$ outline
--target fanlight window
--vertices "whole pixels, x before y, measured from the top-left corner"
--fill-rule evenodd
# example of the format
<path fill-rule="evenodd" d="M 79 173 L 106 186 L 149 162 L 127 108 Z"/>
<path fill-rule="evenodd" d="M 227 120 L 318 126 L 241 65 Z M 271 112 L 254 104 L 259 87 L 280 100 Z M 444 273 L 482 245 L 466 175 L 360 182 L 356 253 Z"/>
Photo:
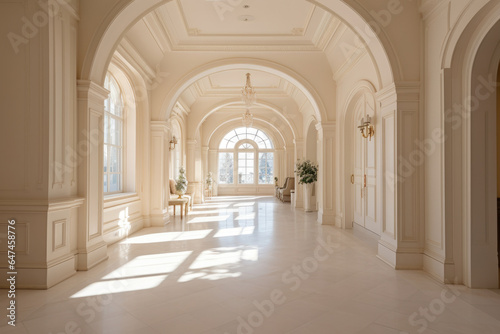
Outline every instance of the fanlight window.
<path fill-rule="evenodd" d="M 234 149 L 236 144 L 240 141 L 245 140 L 249 140 L 254 141 L 257 145 L 259 149 L 274 149 L 271 141 L 267 135 L 258 129 L 241 127 L 231 131 L 222 140 L 219 149 Z"/>
<path fill-rule="evenodd" d="M 236 184 L 243 185 L 269 185 L 273 184 L 274 161 L 274 154 L 273 145 L 269 137 L 263 132 L 254 128 L 245 128 L 241 127 L 231 131 L 225 136 L 221 142 L 219 149 L 219 184 L 224 185 Z"/>

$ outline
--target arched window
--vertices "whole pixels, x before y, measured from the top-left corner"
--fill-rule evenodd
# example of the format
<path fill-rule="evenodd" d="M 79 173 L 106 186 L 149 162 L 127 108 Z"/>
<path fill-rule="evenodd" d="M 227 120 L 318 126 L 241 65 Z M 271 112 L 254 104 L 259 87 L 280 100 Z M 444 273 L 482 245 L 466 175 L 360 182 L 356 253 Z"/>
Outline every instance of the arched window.
<path fill-rule="evenodd" d="M 116 80 L 109 72 L 106 77 L 104 87 L 110 91 L 109 97 L 105 100 L 104 123 L 104 193 L 109 194 L 121 192 L 123 183 L 123 135 L 124 123 L 123 100 L 121 90 Z"/>
<path fill-rule="evenodd" d="M 273 184 L 274 156 L 274 149 L 271 139 L 263 132 L 254 128 L 249 128 L 242 127 L 233 130 L 226 134 L 222 140 L 219 147 L 219 184 L 229 184 L 252 185 L 258 184 L 263 185 Z M 238 177 L 233 177 L 235 173 Z"/>

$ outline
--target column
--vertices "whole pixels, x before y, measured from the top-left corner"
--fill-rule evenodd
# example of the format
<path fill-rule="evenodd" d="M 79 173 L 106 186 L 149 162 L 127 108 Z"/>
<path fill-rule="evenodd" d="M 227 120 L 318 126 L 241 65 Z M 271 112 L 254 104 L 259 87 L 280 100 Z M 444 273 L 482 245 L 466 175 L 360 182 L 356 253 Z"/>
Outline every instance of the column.
<path fill-rule="evenodd" d="M 218 170 L 218 150 L 210 149 L 208 153 L 209 158 L 208 156 L 209 161 L 208 166 L 209 164 L 209 169 L 213 174 L 213 178 L 215 182 L 215 184 L 213 188 L 213 196 L 218 196 L 218 183 L 219 179 Z"/>
<path fill-rule="evenodd" d="M 209 169 L 209 160 L 208 162 L 209 147 L 204 145 L 201 149 L 201 160 L 203 168 L 202 169 L 202 189 L 206 189 L 206 179 L 210 170 Z"/>
<path fill-rule="evenodd" d="M 406 84 L 402 83 L 399 87 L 393 87 L 380 93 L 376 98 L 381 107 L 381 115 L 376 124 L 375 135 L 383 137 L 379 142 L 378 150 L 382 152 L 381 156 L 383 168 L 377 174 L 380 198 L 376 199 L 382 202 L 380 217 L 382 224 L 381 238 L 379 242 L 378 257 L 397 269 L 422 269 L 424 260 L 423 255 L 424 225 L 422 221 L 422 205 L 421 190 L 422 166 L 425 157 L 421 151 L 420 115 L 419 108 L 420 89 L 419 84 L 410 83 Z"/>
<path fill-rule="evenodd" d="M 318 138 L 320 150 L 318 151 L 319 171 L 317 186 L 317 193 L 319 205 L 318 222 L 324 225 L 335 225 L 335 193 L 334 189 L 335 185 L 335 175 L 334 171 L 335 161 L 335 134 L 336 126 L 334 122 L 324 122 L 316 124 L 316 128 L 318 131 Z"/>
<path fill-rule="evenodd" d="M 103 239 L 103 223 L 102 219 L 103 207 L 103 145 L 104 137 L 103 132 L 104 102 L 109 92 L 100 86 L 90 81 L 78 81 L 78 137 L 80 160 L 78 171 L 78 195 L 85 200 L 79 211 L 77 245 L 78 258 L 77 265 L 77 270 L 87 270 L 107 259 L 107 246 Z"/>
<path fill-rule="evenodd" d="M 201 179 L 201 149 L 202 148 L 198 149 L 198 142 L 192 139 L 187 141 L 187 177 L 189 184 L 189 192 L 193 194 L 193 204 L 199 204 L 203 203 L 203 191 Z"/>
<path fill-rule="evenodd" d="M 303 199 L 304 185 L 300 184 L 299 185 L 299 180 L 297 176 L 293 173 L 295 176 L 295 199 L 296 203 L 295 207 L 298 208 L 303 208 Z M 295 150 L 294 154 L 295 158 L 294 161 L 301 160 L 304 156 L 304 141 L 301 139 L 296 139 L 295 141 L 294 139 Z M 295 165 L 293 165 L 293 168 L 295 168 Z"/>
<path fill-rule="evenodd" d="M 169 223 L 168 205 L 168 201 L 170 197 L 169 178 L 169 152 L 170 130 L 167 122 L 159 121 L 151 121 L 151 156 L 150 177 L 151 191 L 150 218 L 152 226 L 163 226 Z"/>

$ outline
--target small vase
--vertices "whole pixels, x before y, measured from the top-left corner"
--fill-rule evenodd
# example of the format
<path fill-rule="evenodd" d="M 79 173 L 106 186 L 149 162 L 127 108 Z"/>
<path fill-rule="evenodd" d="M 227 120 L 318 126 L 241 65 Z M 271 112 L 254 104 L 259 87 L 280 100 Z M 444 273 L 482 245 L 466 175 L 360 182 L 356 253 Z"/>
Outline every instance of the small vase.
<path fill-rule="evenodd" d="M 313 208 L 312 197 L 312 193 L 314 184 L 312 183 L 307 183 L 306 185 L 305 183 L 305 188 L 304 207 L 304 211 L 306 212 L 310 212 L 314 211 Z"/>

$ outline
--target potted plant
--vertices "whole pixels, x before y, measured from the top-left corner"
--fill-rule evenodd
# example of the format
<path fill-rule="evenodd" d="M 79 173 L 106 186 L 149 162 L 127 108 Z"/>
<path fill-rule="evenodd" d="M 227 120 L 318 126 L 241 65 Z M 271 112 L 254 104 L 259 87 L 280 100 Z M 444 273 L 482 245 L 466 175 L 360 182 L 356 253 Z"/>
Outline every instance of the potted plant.
<path fill-rule="evenodd" d="M 179 170 L 179 175 L 177 180 L 176 181 L 176 190 L 178 195 L 180 200 L 184 194 L 185 194 L 187 190 L 188 182 L 184 174 L 185 174 L 185 169 L 184 167 L 180 167 Z"/>
<path fill-rule="evenodd" d="M 304 201 L 305 211 L 308 212 L 313 211 L 311 200 L 312 197 L 313 183 L 317 181 L 318 165 L 314 164 L 309 160 L 298 160 L 296 164 L 296 168 L 295 172 L 297 175 L 299 184 L 305 184 L 305 203 Z"/>
<path fill-rule="evenodd" d="M 206 183 L 207 189 L 212 189 L 213 181 L 214 183 L 213 177 L 213 173 L 211 172 L 209 172 L 207 176 L 205 181 Z"/>
<path fill-rule="evenodd" d="M 278 184 L 278 177 L 274 177 L 275 185 L 277 188 Z"/>

